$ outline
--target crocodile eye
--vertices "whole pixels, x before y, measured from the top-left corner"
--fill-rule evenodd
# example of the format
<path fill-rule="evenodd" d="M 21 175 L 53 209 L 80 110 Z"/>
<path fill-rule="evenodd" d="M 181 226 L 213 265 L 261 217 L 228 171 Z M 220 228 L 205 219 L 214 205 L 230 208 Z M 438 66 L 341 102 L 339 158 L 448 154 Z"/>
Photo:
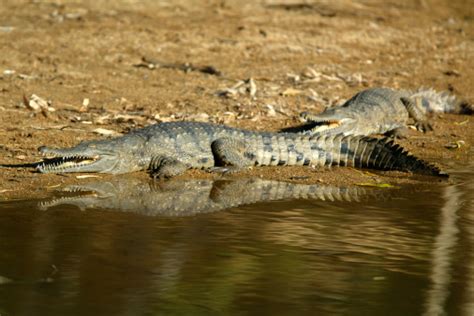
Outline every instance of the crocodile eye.
<path fill-rule="evenodd" d="M 421 102 L 422 106 L 427 109 L 431 108 L 430 107 L 430 102 L 426 99 L 422 99 Z"/>

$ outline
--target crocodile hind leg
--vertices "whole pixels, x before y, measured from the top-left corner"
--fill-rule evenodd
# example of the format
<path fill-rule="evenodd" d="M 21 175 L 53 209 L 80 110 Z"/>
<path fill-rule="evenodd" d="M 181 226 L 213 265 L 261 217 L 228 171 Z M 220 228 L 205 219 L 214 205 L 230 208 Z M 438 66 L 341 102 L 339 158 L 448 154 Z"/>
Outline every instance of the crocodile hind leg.
<path fill-rule="evenodd" d="M 255 156 L 249 149 L 248 143 L 242 140 L 238 140 L 233 138 L 221 138 L 214 141 L 211 145 L 211 149 L 214 156 L 215 163 L 215 167 L 210 171 L 226 173 L 231 173 L 239 171 L 247 167 L 253 166 L 255 163 Z"/>
<path fill-rule="evenodd" d="M 415 123 L 415 126 L 418 130 L 423 132 L 432 131 L 433 129 L 432 125 L 428 122 L 426 117 L 425 112 L 421 103 L 423 102 L 422 98 L 418 97 L 414 98 L 410 98 L 402 97 L 400 100 L 406 108 L 408 112 L 410 117 L 414 119 Z"/>
<path fill-rule="evenodd" d="M 154 157 L 151 162 L 149 168 L 150 175 L 155 179 L 161 179 L 170 178 L 176 176 L 185 172 L 189 167 L 184 163 L 176 159 L 165 156 L 161 156 L 157 157 Z"/>

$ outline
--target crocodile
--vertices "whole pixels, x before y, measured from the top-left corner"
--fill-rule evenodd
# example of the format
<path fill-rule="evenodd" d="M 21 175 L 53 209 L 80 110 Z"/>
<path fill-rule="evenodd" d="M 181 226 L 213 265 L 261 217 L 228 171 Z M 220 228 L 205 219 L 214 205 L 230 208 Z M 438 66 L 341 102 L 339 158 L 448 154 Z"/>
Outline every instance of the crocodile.
<path fill-rule="evenodd" d="M 333 135 L 340 133 L 344 135 L 363 135 L 384 134 L 388 136 L 403 137 L 407 126 L 411 118 L 417 130 L 425 132 L 433 129 L 428 120 L 428 113 L 436 112 L 451 113 L 468 113 L 469 109 L 466 104 L 461 102 L 448 93 L 438 93 L 432 89 L 421 89 L 415 92 L 376 87 L 364 90 L 355 95 L 343 104 L 339 106 L 328 108 L 320 114 L 314 114 L 307 112 L 302 112 L 299 117 L 308 123 L 296 129 L 292 128 L 285 129 L 284 131 L 296 131 L 306 134 L 324 135 L 328 134 Z"/>
<path fill-rule="evenodd" d="M 109 210 L 136 213 L 147 216 L 191 216 L 227 210 L 231 208 L 263 202 L 287 200 L 336 201 L 356 203 L 360 202 L 391 199 L 400 189 L 384 189 L 355 186 L 345 186 L 341 187 L 318 184 L 301 184 L 256 178 L 222 179 L 215 180 L 205 179 L 175 179 L 165 182 L 160 182 L 132 177 L 115 177 L 110 179 L 80 184 L 70 185 L 57 189 L 57 196 L 38 203 L 38 208 L 43 211 L 56 207 L 66 205 L 72 205 L 83 211 L 94 209 Z"/>
<path fill-rule="evenodd" d="M 448 176 L 438 168 L 415 157 L 388 138 L 380 139 L 359 136 L 325 135 L 321 136 L 252 131 L 209 123 L 208 122 L 168 122 L 152 125 L 132 131 L 124 136 L 110 139 L 86 141 L 74 147 L 58 149 L 42 146 L 38 150 L 47 157 L 36 165 L 38 171 L 44 173 L 92 172 L 118 174 L 146 170 L 155 178 L 169 178 L 180 174 L 191 168 L 204 169 L 219 172 L 233 172 L 253 166 L 282 165 L 329 166 L 334 165 L 387 170 L 397 170 L 429 175 Z"/>

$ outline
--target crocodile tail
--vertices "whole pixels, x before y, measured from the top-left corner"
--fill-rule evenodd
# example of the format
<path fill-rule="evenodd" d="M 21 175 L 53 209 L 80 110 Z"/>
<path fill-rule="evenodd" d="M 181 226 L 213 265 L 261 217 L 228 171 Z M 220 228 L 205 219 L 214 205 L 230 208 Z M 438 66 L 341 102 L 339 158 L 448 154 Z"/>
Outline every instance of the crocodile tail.
<path fill-rule="evenodd" d="M 362 136 L 346 136 L 338 135 L 334 140 L 340 139 L 340 160 L 339 165 L 344 165 L 363 168 L 369 168 L 383 170 L 396 170 L 409 172 L 426 175 L 430 175 L 444 177 L 448 177 L 448 174 L 442 171 L 437 167 L 422 160 L 416 157 L 404 149 L 389 138 L 381 138 L 381 139 Z"/>
<path fill-rule="evenodd" d="M 466 103 L 461 101 L 446 91 L 442 92 L 438 92 L 431 88 L 421 88 L 416 91 L 411 93 L 411 97 L 415 99 L 420 98 L 422 107 L 428 112 L 450 113 L 454 113 L 469 114 L 469 109 L 472 115 L 472 106 Z"/>

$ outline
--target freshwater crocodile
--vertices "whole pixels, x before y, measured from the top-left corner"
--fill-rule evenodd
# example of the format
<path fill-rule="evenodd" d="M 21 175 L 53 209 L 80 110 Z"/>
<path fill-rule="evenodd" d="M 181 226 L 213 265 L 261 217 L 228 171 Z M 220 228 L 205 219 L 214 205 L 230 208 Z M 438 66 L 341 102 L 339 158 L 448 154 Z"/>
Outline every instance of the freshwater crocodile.
<path fill-rule="evenodd" d="M 292 133 L 278 133 L 251 131 L 207 123 L 195 122 L 170 122 L 153 125 L 135 130 L 124 136 L 107 140 L 96 140 L 83 142 L 73 148 L 55 149 L 42 146 L 38 150 L 47 157 L 37 165 L 37 170 L 43 173 L 94 172 L 120 174 L 142 170 L 147 170 L 156 178 L 168 178 L 178 175 L 191 168 L 208 169 L 214 171 L 236 171 L 245 167 L 271 165 L 349 166 L 385 170 L 397 170 L 439 176 L 448 176 L 436 167 L 418 159 L 388 139 L 379 139 L 357 136 L 329 135 L 317 136 Z"/>
<path fill-rule="evenodd" d="M 220 211 L 244 205 L 281 200 L 309 200 L 358 202 L 372 200 L 388 200 L 401 189 L 382 189 L 354 186 L 340 187 L 317 184 L 300 184 L 256 178 L 211 180 L 207 179 L 175 179 L 165 182 L 159 182 L 131 177 L 115 177 L 104 181 L 98 181 L 76 185 L 69 185 L 57 190 L 61 197 L 56 197 L 40 202 L 38 208 L 43 210 L 62 205 L 73 205 L 84 211 L 88 209 L 101 209 L 137 213 L 148 216 L 189 216 Z"/>
<path fill-rule="evenodd" d="M 418 130 L 425 132 L 433 129 L 426 115 L 431 112 L 441 112 L 445 113 L 452 112 L 460 113 L 464 111 L 469 111 L 467 107 L 453 96 L 446 93 L 438 93 L 431 89 L 421 89 L 415 92 L 385 88 L 371 88 L 360 92 L 340 106 L 329 108 L 319 114 L 304 112 L 300 114 L 301 118 L 310 123 L 299 128 L 303 133 L 319 135 L 327 134 L 360 135 L 385 134 L 393 136 L 402 136 L 411 118 Z M 287 131 L 294 130 L 290 127 Z"/>

